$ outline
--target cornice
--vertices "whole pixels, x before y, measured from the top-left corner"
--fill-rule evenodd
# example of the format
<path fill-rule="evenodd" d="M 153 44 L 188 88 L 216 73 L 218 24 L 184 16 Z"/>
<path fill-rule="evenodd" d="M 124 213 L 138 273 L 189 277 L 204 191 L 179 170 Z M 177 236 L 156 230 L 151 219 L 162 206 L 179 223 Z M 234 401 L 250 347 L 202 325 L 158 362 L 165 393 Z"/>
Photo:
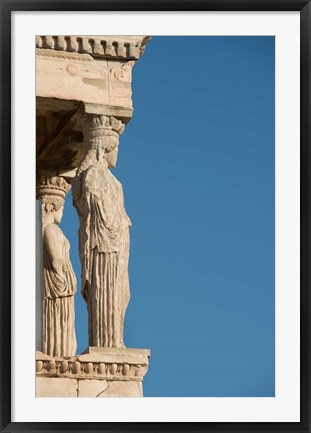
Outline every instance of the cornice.
<path fill-rule="evenodd" d="M 36 37 L 36 48 L 83 54 L 88 54 L 95 58 L 121 59 L 136 60 L 142 56 L 144 52 L 145 46 L 151 38 L 150 36 L 64 36 L 40 35 Z"/>

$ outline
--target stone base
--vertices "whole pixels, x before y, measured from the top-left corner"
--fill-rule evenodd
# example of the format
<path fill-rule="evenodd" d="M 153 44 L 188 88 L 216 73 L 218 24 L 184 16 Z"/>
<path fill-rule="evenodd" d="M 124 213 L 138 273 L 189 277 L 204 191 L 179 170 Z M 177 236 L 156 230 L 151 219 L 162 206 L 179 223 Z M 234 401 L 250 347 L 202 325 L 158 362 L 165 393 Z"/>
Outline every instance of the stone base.
<path fill-rule="evenodd" d="M 150 354 L 149 349 L 105 348 L 90 347 L 81 355 L 70 357 L 52 357 L 40 352 L 36 352 L 36 397 L 143 397 L 142 380 L 147 371 Z"/>

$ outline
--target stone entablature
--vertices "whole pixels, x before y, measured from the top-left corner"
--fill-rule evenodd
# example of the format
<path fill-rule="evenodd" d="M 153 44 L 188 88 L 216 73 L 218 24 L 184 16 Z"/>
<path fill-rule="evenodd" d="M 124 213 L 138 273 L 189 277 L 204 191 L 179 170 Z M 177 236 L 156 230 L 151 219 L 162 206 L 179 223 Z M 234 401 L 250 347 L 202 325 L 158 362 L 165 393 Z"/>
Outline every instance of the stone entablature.
<path fill-rule="evenodd" d="M 60 51 L 73 52 L 83 54 L 89 54 L 94 57 L 99 58 L 108 58 L 131 59 L 136 60 L 140 58 L 144 51 L 146 43 L 151 39 L 147 36 L 97 36 L 63 36 L 41 35 L 36 37 L 36 48 L 47 49 L 51 49 Z"/>

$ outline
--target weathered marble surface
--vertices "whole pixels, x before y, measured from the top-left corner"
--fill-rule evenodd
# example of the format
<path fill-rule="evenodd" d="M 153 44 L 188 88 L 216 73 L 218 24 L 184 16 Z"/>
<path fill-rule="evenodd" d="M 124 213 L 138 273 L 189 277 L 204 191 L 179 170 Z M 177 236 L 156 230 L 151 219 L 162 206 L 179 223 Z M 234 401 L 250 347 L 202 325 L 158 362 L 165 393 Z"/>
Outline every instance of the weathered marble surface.
<path fill-rule="evenodd" d="M 36 36 L 36 125 L 37 175 L 48 171 L 58 178 L 73 183 L 73 200 L 80 219 L 79 240 L 79 251 L 82 268 L 82 292 L 88 308 L 89 346 L 88 352 L 75 357 L 75 347 L 73 299 L 76 284 L 69 258 L 69 244 L 57 226 L 62 214 L 60 209 L 63 203 L 55 193 L 56 189 L 38 193 L 47 211 L 44 222 L 43 235 L 46 246 L 45 297 L 45 308 L 46 324 L 52 323 L 52 327 L 46 326 L 44 352 L 37 352 L 37 396 L 91 396 L 95 397 L 118 396 L 142 396 L 142 379 L 148 368 L 149 351 L 124 348 L 123 337 L 124 316 L 130 298 L 128 271 L 130 221 L 125 210 L 122 186 L 111 172 L 117 161 L 119 138 L 133 114 L 132 95 L 132 67 L 141 56 L 150 37 L 141 36 Z"/>
<path fill-rule="evenodd" d="M 110 169 L 116 165 L 119 140 L 119 134 L 123 132 L 124 124 L 113 117 L 101 116 L 88 116 L 86 120 L 85 135 L 88 151 L 77 172 L 72 189 L 73 201 L 78 213 L 80 221 L 79 238 L 79 248 L 82 270 L 82 293 L 88 307 L 88 317 L 89 345 L 100 347 L 124 347 L 123 338 L 123 332 L 124 318 L 130 295 L 128 273 L 129 243 L 129 227 L 131 223 L 125 211 L 122 185 L 112 174 Z"/>
<path fill-rule="evenodd" d="M 150 36 L 101 36 L 97 35 L 93 36 L 86 36 L 88 35 L 78 36 L 74 35 L 66 36 L 36 35 L 36 48 L 47 49 L 52 49 L 57 51 L 72 52 L 83 54 L 87 53 L 97 58 L 132 59 L 137 60 L 144 52 L 145 46 L 151 38 Z"/>
<path fill-rule="evenodd" d="M 79 54 L 67 52 L 57 52 L 45 49 L 43 50 L 37 49 L 36 54 L 36 69 L 37 73 L 36 88 L 37 95 L 43 98 L 56 98 L 70 100 L 82 101 L 88 103 L 123 107 L 132 110 L 131 88 L 132 76 L 131 72 L 135 61 L 116 60 L 112 61 L 108 60 L 99 60 L 94 58 L 88 54 Z M 45 86 L 48 81 L 49 85 Z M 61 81 L 62 85 L 58 85 Z"/>
<path fill-rule="evenodd" d="M 94 397 L 109 397 L 113 396 L 132 397 L 143 397 L 142 380 L 148 369 L 150 351 L 146 349 L 137 349 L 97 348 L 89 347 L 84 354 L 71 357 L 55 357 L 49 356 L 41 352 L 36 352 L 36 370 L 37 382 L 36 397 L 53 396 Z M 64 381 L 64 387 L 61 381 Z M 58 379 L 57 383 L 54 379 Z M 51 385 L 53 389 L 51 392 Z"/>
<path fill-rule="evenodd" d="M 133 113 L 132 94 L 132 70 L 136 62 L 143 54 L 150 37 L 146 36 L 113 36 L 37 35 L 36 40 L 36 111 L 37 165 L 46 169 L 67 171 L 78 168 L 85 151 L 82 132 L 83 122 L 81 122 L 84 113 L 118 117 L 126 124 L 131 118 Z"/>
<path fill-rule="evenodd" d="M 104 37 L 86 36 L 82 37 L 72 36 L 36 36 L 36 96 L 43 98 L 56 98 L 60 100 L 77 101 L 114 107 L 127 108 L 131 118 L 132 104 L 131 94 L 132 70 L 135 63 L 143 53 L 145 45 L 151 38 L 142 36 L 124 37 Z"/>
<path fill-rule="evenodd" d="M 74 295 L 76 292 L 76 278 L 71 263 L 69 254 L 70 244 L 58 226 L 62 217 L 64 206 L 64 198 L 69 186 L 64 179 L 56 176 L 42 176 L 39 180 L 39 184 L 37 188 L 37 197 L 41 200 L 42 208 L 42 230 L 43 252 L 43 280 L 44 284 L 43 307 L 43 321 L 44 325 L 43 340 L 43 350 L 46 354 L 56 356 L 70 356 L 75 355 L 77 345 L 76 341 L 75 326 Z"/>
<path fill-rule="evenodd" d="M 36 377 L 36 397 L 77 397 L 78 381 L 74 379 L 58 378 L 54 378 Z"/>

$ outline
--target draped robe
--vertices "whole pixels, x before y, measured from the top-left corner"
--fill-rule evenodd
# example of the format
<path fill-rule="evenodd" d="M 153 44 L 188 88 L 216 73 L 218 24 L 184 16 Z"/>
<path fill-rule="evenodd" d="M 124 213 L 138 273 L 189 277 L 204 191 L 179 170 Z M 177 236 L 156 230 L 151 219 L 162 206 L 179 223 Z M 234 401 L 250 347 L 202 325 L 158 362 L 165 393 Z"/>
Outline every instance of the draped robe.
<path fill-rule="evenodd" d="M 121 183 L 115 178 L 107 167 L 100 163 L 96 163 L 76 177 L 73 187 L 73 201 L 78 212 L 80 221 L 79 236 L 79 250 L 82 268 L 82 295 L 87 303 L 88 315 L 89 345 L 99 347 L 124 347 L 123 338 L 123 329 L 125 312 L 130 298 L 128 274 L 129 242 L 129 228 L 131 224 L 125 210 L 123 192 Z"/>
<path fill-rule="evenodd" d="M 75 320 L 74 303 L 74 295 L 76 291 L 76 278 L 71 264 L 69 255 L 70 245 L 60 228 L 55 224 L 43 225 L 43 253 L 44 275 L 44 297 L 43 301 L 44 317 L 44 353 L 53 356 L 71 356 L 75 355 L 77 346 L 74 321 Z M 64 277 L 54 270 L 53 265 L 53 259 L 49 245 L 49 241 L 48 237 L 53 237 L 52 242 L 59 242 L 59 247 L 63 264 Z"/>

